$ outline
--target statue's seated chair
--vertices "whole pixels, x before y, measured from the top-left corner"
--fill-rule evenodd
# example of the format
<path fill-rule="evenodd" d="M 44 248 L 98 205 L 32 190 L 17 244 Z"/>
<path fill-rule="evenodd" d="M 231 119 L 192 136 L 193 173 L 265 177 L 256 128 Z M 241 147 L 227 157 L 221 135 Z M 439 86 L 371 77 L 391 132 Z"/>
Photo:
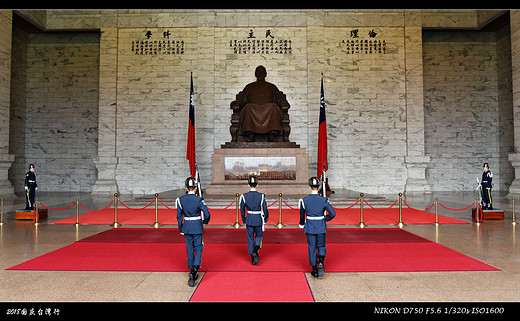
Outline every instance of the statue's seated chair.
<path fill-rule="evenodd" d="M 230 133 L 232 137 L 231 142 L 243 142 L 247 140 L 244 134 L 240 132 L 239 118 L 240 110 L 240 106 L 232 104 L 231 108 L 233 111 L 231 119 Z M 291 129 L 288 110 L 289 108 L 288 106 L 284 106 L 280 108 L 282 112 L 281 127 L 281 133 L 276 137 L 279 142 L 289 142 L 289 137 Z M 268 134 L 255 134 L 255 141 L 267 141 Z M 285 100 L 285 94 L 282 93 L 284 98 Z"/>

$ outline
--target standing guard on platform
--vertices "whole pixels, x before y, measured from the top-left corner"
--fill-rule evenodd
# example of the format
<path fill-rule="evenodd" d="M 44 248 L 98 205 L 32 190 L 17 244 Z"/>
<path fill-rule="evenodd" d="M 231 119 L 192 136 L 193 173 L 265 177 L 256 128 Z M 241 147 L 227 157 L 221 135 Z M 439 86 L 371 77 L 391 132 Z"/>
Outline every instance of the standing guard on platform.
<path fill-rule="evenodd" d="M 188 267 L 190 270 L 188 285 L 193 287 L 198 277 L 197 273 L 201 265 L 203 246 L 203 224 L 208 224 L 210 220 L 210 213 L 203 199 L 195 194 L 197 189 L 197 181 L 192 177 L 188 177 L 184 183 L 188 193 L 176 200 L 178 226 L 181 233 L 185 237 Z"/>
<path fill-rule="evenodd" d="M 32 210 L 34 209 L 35 199 L 35 192 L 37 188 L 35 169 L 35 168 L 34 164 L 30 164 L 29 169 L 30 170 L 26 173 L 25 182 L 24 187 L 25 185 L 26 199 L 26 205 L 25 210 Z"/>
<path fill-rule="evenodd" d="M 321 183 L 317 177 L 313 177 L 308 181 L 311 191 L 310 195 L 299 200 L 300 216 L 300 220 L 299 225 L 306 234 L 307 238 L 308 248 L 309 262 L 312 267 L 311 275 L 314 277 L 322 277 L 324 274 L 324 261 L 326 254 L 325 240 L 327 231 L 326 222 L 332 220 L 336 215 L 335 211 L 327 198 L 320 196 L 318 192 Z M 329 214 L 325 216 L 325 210 Z"/>
<path fill-rule="evenodd" d="M 259 263 L 259 259 L 258 252 L 261 247 L 264 228 L 264 226 L 268 219 L 269 215 L 264 194 L 257 192 L 258 178 L 255 176 L 250 176 L 248 180 L 250 191 L 244 194 L 240 198 L 240 207 L 242 219 L 246 227 L 248 243 L 248 252 L 251 256 L 252 264 L 255 265 Z"/>
<path fill-rule="evenodd" d="M 492 183 L 493 173 L 489 170 L 489 166 L 488 162 L 483 164 L 482 185 L 481 193 L 482 199 L 482 205 L 482 209 L 485 210 L 493 210 L 492 201 L 491 191 L 492 187 Z"/>

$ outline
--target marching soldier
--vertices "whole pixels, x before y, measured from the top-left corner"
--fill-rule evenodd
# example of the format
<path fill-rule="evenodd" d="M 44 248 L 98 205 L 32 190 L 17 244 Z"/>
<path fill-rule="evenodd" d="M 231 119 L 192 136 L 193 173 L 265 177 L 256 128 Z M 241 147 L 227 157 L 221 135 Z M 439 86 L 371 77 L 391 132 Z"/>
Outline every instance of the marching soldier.
<path fill-rule="evenodd" d="M 35 169 L 35 168 L 34 164 L 30 164 L 29 169 L 29 170 L 26 174 L 25 181 L 25 185 L 24 183 L 26 194 L 26 205 L 25 210 L 32 210 L 34 209 L 35 199 L 35 192 L 37 188 Z"/>
<path fill-rule="evenodd" d="M 248 252 L 251 256 L 252 264 L 255 265 L 259 263 L 259 259 L 258 252 L 261 247 L 261 243 L 263 235 L 264 226 L 268 219 L 269 215 L 264 194 L 257 192 L 258 178 L 255 176 L 250 176 L 248 180 L 250 191 L 244 194 L 240 198 L 240 207 L 242 219 L 246 227 L 248 243 Z"/>
<path fill-rule="evenodd" d="M 185 182 L 185 186 L 188 193 L 176 200 L 178 226 L 181 233 L 185 237 L 188 267 L 190 270 L 188 285 L 193 287 L 198 277 L 197 273 L 201 265 L 203 246 L 203 224 L 208 224 L 210 219 L 210 213 L 203 199 L 196 195 L 197 183 L 193 177 L 188 177 Z"/>
<path fill-rule="evenodd" d="M 332 220 L 336 215 L 335 211 L 327 198 L 323 197 L 318 194 L 320 183 L 318 177 L 313 177 L 308 181 L 312 194 L 299 200 L 300 216 L 300 220 L 299 225 L 306 234 L 307 238 L 308 248 L 309 262 L 312 267 L 311 275 L 314 277 L 322 277 L 324 274 L 324 260 L 326 256 L 325 238 L 327 233 L 326 222 Z M 329 215 L 324 215 L 326 210 Z"/>
<path fill-rule="evenodd" d="M 482 193 L 482 209 L 485 210 L 493 210 L 491 193 L 492 183 L 493 174 L 489 169 L 489 164 L 484 162 L 483 166 L 482 183 L 481 195 Z"/>

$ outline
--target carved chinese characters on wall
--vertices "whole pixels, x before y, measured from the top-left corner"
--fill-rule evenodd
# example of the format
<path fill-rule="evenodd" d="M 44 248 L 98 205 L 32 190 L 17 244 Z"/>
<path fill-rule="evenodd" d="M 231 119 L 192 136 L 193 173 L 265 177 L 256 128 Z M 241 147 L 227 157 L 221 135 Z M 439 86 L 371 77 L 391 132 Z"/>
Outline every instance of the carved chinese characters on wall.
<path fill-rule="evenodd" d="M 247 35 L 240 39 L 233 39 L 229 40 L 229 48 L 232 49 L 234 54 L 279 54 L 283 55 L 292 54 L 292 39 L 283 39 L 277 36 L 275 32 L 271 29 L 263 30 L 250 29 Z"/>
<path fill-rule="evenodd" d="M 183 40 L 173 36 L 170 30 L 166 30 L 161 33 L 149 30 L 145 31 L 141 39 L 136 39 L 131 42 L 131 49 L 133 54 L 138 55 L 149 55 L 153 56 L 158 55 L 183 55 L 185 50 L 185 44 Z"/>
<path fill-rule="evenodd" d="M 347 54 L 387 54 L 387 43 L 386 39 L 382 39 L 380 35 L 374 29 L 370 29 L 368 32 L 360 31 L 360 29 L 351 29 L 349 33 L 347 33 L 347 38 L 342 40 L 339 46 L 344 49 Z"/>

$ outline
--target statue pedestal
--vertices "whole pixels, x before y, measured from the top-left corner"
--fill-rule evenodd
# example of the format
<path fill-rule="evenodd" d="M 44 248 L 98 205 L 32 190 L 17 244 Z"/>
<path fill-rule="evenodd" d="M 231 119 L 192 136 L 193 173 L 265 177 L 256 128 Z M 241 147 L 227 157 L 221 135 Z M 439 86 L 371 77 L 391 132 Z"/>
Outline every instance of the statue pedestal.
<path fill-rule="evenodd" d="M 252 174 L 258 175 L 259 180 L 258 190 L 270 197 L 277 197 L 280 192 L 285 196 L 302 197 L 310 193 L 308 182 L 308 157 L 306 150 L 293 143 L 285 142 L 275 142 L 271 143 L 265 142 L 251 143 L 240 142 L 236 143 L 227 143 L 220 149 L 215 149 L 212 159 L 212 182 L 204 192 L 209 196 L 233 196 L 237 193 L 242 194 L 250 191 L 246 179 Z"/>

